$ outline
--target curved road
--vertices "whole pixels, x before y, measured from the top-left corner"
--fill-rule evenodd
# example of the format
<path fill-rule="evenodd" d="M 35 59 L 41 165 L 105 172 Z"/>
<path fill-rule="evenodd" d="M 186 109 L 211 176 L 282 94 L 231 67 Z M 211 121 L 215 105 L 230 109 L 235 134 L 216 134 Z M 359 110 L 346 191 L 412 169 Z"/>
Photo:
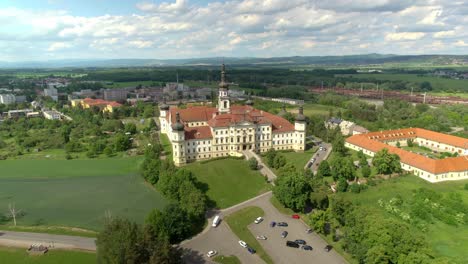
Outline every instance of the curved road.
<path fill-rule="evenodd" d="M 23 247 L 29 248 L 28 247 L 33 244 L 41 244 L 50 248 L 71 249 L 94 251 L 96 251 L 95 238 L 82 237 L 76 236 L 60 235 L 56 235 L 41 233 L 22 232 L 6 231 L 0 230 L 0 245 L 6 246 Z"/>

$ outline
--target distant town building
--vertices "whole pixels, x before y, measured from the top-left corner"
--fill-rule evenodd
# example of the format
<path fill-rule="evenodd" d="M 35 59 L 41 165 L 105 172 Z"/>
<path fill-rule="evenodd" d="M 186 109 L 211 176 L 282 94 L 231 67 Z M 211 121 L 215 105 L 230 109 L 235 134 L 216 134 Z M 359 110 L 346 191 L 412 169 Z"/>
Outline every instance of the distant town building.
<path fill-rule="evenodd" d="M 87 98 L 83 99 L 79 99 L 73 100 L 71 102 L 72 107 L 76 107 L 80 106 L 85 109 L 88 109 L 94 107 L 98 107 L 101 111 L 106 112 L 113 112 L 115 108 L 117 108 L 121 106 L 121 104 L 114 101 L 108 101 L 100 99 L 96 99 Z"/>
<path fill-rule="evenodd" d="M 367 129 L 361 126 L 355 124 L 354 122 L 348 121 L 338 118 L 332 117 L 334 118 L 331 118 L 325 122 L 325 127 L 328 129 L 334 129 L 337 127 L 339 127 L 342 134 L 346 136 L 351 135 L 355 135 L 369 132 Z"/>
<path fill-rule="evenodd" d="M 60 120 L 61 118 L 61 113 L 57 111 L 53 110 L 47 110 L 49 111 L 44 111 L 43 114 L 46 119 L 53 120 Z"/>
<path fill-rule="evenodd" d="M 127 99 L 128 91 L 125 89 L 107 89 L 103 91 L 104 96 L 104 100 L 109 101 L 124 101 Z"/>
<path fill-rule="evenodd" d="M 7 105 L 12 104 L 16 102 L 16 98 L 15 95 L 11 94 L 0 94 L 0 104 L 4 104 Z"/>
<path fill-rule="evenodd" d="M 57 89 L 53 87 L 49 87 L 49 88 L 44 89 L 43 94 L 44 92 L 44 96 L 49 97 L 51 97 L 54 101 L 58 101 L 58 91 Z"/>
<path fill-rule="evenodd" d="M 23 103 L 27 101 L 26 96 L 24 95 L 16 95 L 15 98 L 16 103 Z"/>
<path fill-rule="evenodd" d="M 304 104 L 304 100 L 293 99 L 289 98 L 276 98 L 266 97 L 256 96 L 252 96 L 253 98 L 262 100 L 278 102 L 285 104 L 296 105 L 302 105 Z"/>
<path fill-rule="evenodd" d="M 13 118 L 24 117 L 29 113 L 34 112 L 30 109 L 22 109 L 20 110 L 11 110 L 7 112 L 6 111 L 6 115 L 10 118 Z"/>
<path fill-rule="evenodd" d="M 41 113 L 39 112 L 28 112 L 30 113 L 26 113 L 26 117 L 31 118 L 41 117 Z"/>

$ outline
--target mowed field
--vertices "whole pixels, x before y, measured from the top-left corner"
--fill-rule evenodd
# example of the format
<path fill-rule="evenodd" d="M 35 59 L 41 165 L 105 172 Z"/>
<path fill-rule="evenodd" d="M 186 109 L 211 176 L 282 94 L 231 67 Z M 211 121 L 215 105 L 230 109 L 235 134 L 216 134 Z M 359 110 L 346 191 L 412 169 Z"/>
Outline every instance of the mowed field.
<path fill-rule="evenodd" d="M 379 199 L 388 200 L 394 197 L 398 194 L 405 200 L 412 199 L 413 191 L 419 188 L 426 188 L 441 193 L 457 192 L 461 195 L 464 202 L 468 205 L 468 190 L 464 190 L 464 185 L 468 183 L 468 180 L 449 182 L 445 182 L 433 184 L 411 175 L 386 181 L 371 187 L 367 190 L 358 194 L 350 193 L 344 193 L 343 195 L 355 203 L 362 204 L 360 205 L 369 208 L 389 217 L 397 219 L 394 215 L 388 213 L 377 204 Z M 428 230 L 424 232 L 414 227 L 414 232 L 417 232 L 425 236 L 433 249 L 439 256 L 449 257 L 457 263 L 465 263 L 468 258 L 468 226 L 454 226 L 448 225 L 437 220 L 432 224 L 428 224 Z"/>
<path fill-rule="evenodd" d="M 229 158 L 223 159 L 206 162 L 198 162 L 192 163 L 184 167 L 192 172 L 200 182 L 207 184 L 207 196 L 216 203 L 216 207 L 221 208 L 226 208 L 261 194 L 269 190 L 270 186 L 259 172 L 251 170 L 248 166 L 247 161 L 238 159 Z"/>
<path fill-rule="evenodd" d="M 55 250 L 50 251 L 46 254 L 41 256 L 29 256 L 24 249 L 12 248 L 0 247 L 0 263 L 11 264 L 66 264 L 91 264 L 96 263 L 96 256 L 94 253 L 73 251 Z"/>
<path fill-rule="evenodd" d="M 142 223 L 148 212 L 154 208 L 162 208 L 166 203 L 163 197 L 143 180 L 137 171 L 141 158 L 114 158 L 116 159 L 86 160 L 9 160 L 0 161 L 1 170 L 0 175 L 0 210 L 6 213 L 10 203 L 15 204 L 16 209 L 21 209 L 24 215 L 17 219 L 18 225 L 25 226 L 67 226 L 95 230 L 99 230 L 102 226 L 105 215 L 120 216 Z"/>

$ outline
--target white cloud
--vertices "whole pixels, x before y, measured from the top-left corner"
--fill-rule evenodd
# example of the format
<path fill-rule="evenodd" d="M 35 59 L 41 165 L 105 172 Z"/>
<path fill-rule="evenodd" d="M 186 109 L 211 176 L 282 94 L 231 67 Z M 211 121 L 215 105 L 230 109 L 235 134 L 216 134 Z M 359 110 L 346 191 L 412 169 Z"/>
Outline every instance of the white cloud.
<path fill-rule="evenodd" d="M 468 8 L 458 2 L 435 0 L 428 1 L 384 0 L 346 0 L 324 1 L 296 0 L 220 0 L 208 1 L 171 0 L 149 1 L 137 3 L 135 14 L 81 16 L 62 10 L 31 10 L 15 8 L 0 8 L 0 59 L 36 59 L 46 58 L 48 50 L 58 57 L 64 57 L 113 58 L 179 58 L 185 56 L 277 56 L 300 55 L 332 55 L 362 53 L 371 48 L 377 48 L 379 53 L 415 53 L 436 51 L 442 53 L 468 53 Z"/>
<path fill-rule="evenodd" d="M 425 33 L 421 32 L 400 32 L 396 33 L 390 33 L 385 36 L 385 40 L 390 41 L 400 41 L 413 40 L 417 40 L 423 38 L 425 35 Z"/>
<path fill-rule="evenodd" d="M 55 42 L 51 44 L 50 44 L 47 50 L 47 51 L 51 51 L 51 52 L 64 49 L 71 48 L 72 46 L 72 44 L 63 42 Z"/>

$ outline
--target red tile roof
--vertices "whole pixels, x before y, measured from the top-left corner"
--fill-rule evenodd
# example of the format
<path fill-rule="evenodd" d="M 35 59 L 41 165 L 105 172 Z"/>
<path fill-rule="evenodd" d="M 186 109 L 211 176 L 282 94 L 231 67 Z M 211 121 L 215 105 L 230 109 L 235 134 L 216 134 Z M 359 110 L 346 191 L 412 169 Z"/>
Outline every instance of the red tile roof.
<path fill-rule="evenodd" d="M 386 144 L 380 141 L 392 139 L 399 139 L 421 137 L 447 144 L 458 146 L 463 146 L 468 140 L 431 131 L 417 128 L 408 128 L 410 129 L 391 130 L 379 132 L 374 132 L 352 136 L 346 139 L 347 142 L 373 152 L 377 152 L 386 147 L 390 153 L 397 154 L 400 158 L 401 162 L 428 172 L 435 174 L 464 171 L 468 170 L 468 160 L 463 156 L 436 160 Z M 447 141 L 450 140 L 452 144 Z M 457 141 L 454 140 L 455 137 Z"/>
<path fill-rule="evenodd" d="M 199 126 L 197 127 L 186 127 L 184 128 L 185 134 L 185 139 L 189 140 L 192 139 L 211 139 L 212 137 L 211 128 L 208 126 Z"/>
<path fill-rule="evenodd" d="M 263 124 L 271 124 L 273 133 L 291 132 L 295 130 L 294 126 L 285 119 L 281 117 L 256 109 L 250 106 L 246 106 L 232 105 L 230 113 L 220 114 L 215 107 L 199 106 L 189 107 L 185 109 L 180 109 L 175 107 L 171 107 L 167 116 L 167 120 L 171 119 L 171 123 L 175 123 L 175 117 L 177 112 L 179 111 L 182 122 L 208 122 L 208 125 L 212 127 L 227 127 L 231 125 L 245 121 L 252 123 Z"/>
<path fill-rule="evenodd" d="M 85 98 L 84 100 L 83 98 L 83 102 L 91 106 L 105 106 L 110 105 L 114 107 L 122 106 L 121 105 L 121 104 L 114 101 L 108 101 L 100 99 Z"/>

